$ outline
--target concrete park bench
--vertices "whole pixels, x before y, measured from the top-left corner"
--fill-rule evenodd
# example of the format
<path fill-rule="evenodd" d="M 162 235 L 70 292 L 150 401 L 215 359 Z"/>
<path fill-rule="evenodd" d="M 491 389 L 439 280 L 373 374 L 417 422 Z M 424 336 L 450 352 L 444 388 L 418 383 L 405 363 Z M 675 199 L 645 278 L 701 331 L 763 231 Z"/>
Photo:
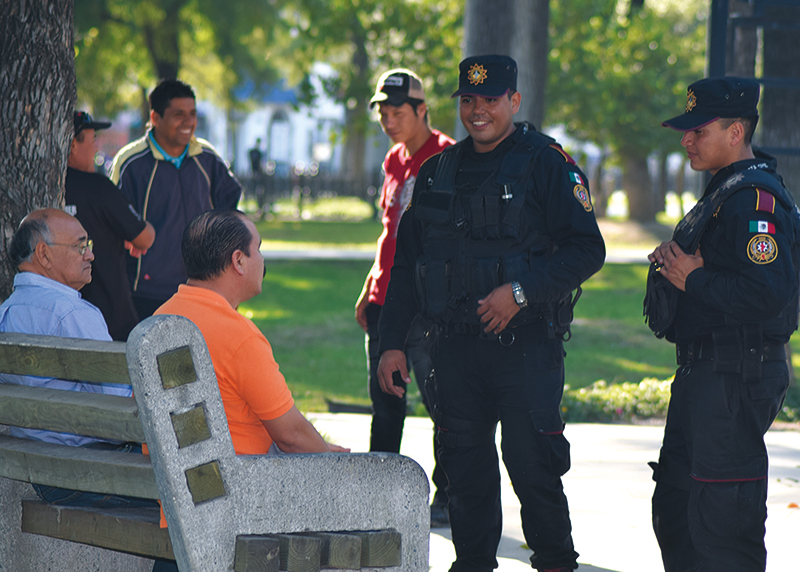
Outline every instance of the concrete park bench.
<path fill-rule="evenodd" d="M 127 343 L 107 342 L 0 333 L 0 372 L 96 382 L 132 383 L 135 398 L 130 398 L 0 384 L 0 424 L 45 429 L 148 444 L 150 456 L 57 445 L 0 435 L 0 491 L 0 570 L 27 571 L 150 570 L 152 557 L 174 558 L 182 572 L 348 569 L 427 571 L 429 518 L 427 476 L 413 460 L 387 453 L 265 456 L 235 456 L 212 364 L 202 335 L 189 320 L 171 315 L 144 320 L 132 333 Z M 52 506 L 35 499 L 29 484 L 35 483 L 85 491 L 160 499 L 169 527 L 160 529 L 158 509 L 102 509 Z"/>

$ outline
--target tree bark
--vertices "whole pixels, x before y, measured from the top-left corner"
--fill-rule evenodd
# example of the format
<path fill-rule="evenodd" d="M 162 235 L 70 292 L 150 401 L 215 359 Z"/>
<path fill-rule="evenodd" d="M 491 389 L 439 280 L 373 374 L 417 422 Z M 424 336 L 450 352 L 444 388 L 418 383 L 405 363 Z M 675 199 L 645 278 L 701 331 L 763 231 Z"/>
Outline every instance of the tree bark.
<path fill-rule="evenodd" d="M 549 0 L 496 0 L 490 3 L 483 0 L 466 0 L 464 20 L 464 57 L 485 54 L 499 54 L 512 56 L 518 64 L 517 90 L 522 97 L 520 110 L 515 117 L 515 121 L 530 121 L 539 129 L 543 124 L 545 106 L 544 102 L 547 72 L 548 44 Z M 465 137 L 467 132 L 458 120 L 455 131 L 457 140 Z"/>
<path fill-rule="evenodd" d="M 763 89 L 762 95 L 761 142 L 765 147 L 789 147 L 800 148 L 800 89 L 796 87 L 780 87 L 768 84 Z M 764 28 L 764 78 L 793 78 L 796 82 L 800 75 L 800 38 L 796 30 Z M 778 171 L 783 177 L 788 189 L 792 192 L 796 200 L 800 199 L 800 155 L 778 155 Z M 767 10 L 767 16 L 779 23 L 800 23 L 800 7 L 776 7 Z"/>
<path fill-rule="evenodd" d="M 72 117 L 76 95 L 73 31 L 73 0 L 49 0 L 45 2 L 25 0 L 7 0 L 0 12 L 0 67 L 0 170 L 0 298 L 5 298 L 10 294 L 16 269 L 8 262 L 7 247 L 19 222 L 30 211 L 41 207 L 60 206 L 63 202 L 63 190 L 70 145 L 73 135 Z"/>
<path fill-rule="evenodd" d="M 515 0 L 515 9 L 512 23 L 514 32 L 511 44 L 511 55 L 518 63 L 518 90 L 522 95 L 521 105 L 515 121 L 530 121 L 540 130 L 543 124 L 545 111 L 545 93 L 548 57 L 548 44 L 549 0 Z"/>
<path fill-rule="evenodd" d="M 731 75 L 746 77 L 755 77 L 755 64 L 758 45 L 757 30 L 755 26 L 737 26 L 728 30 L 728 43 L 727 72 Z M 753 6 L 746 0 L 731 0 L 729 7 L 729 16 L 737 15 L 748 17 L 753 16 Z"/>
<path fill-rule="evenodd" d="M 647 157 L 638 157 L 629 152 L 623 151 L 622 182 L 628 199 L 629 219 L 638 222 L 651 222 L 655 220 L 655 204 L 651 179 L 648 169 Z"/>

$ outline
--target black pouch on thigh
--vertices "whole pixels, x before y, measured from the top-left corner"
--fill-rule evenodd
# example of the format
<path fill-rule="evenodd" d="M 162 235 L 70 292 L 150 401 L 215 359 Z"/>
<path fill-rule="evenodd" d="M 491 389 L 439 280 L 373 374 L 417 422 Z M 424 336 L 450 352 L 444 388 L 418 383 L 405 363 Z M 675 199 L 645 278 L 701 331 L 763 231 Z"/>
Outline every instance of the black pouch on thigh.
<path fill-rule="evenodd" d="M 525 363 L 525 392 L 534 433 L 540 437 L 538 444 L 543 449 L 543 453 L 553 473 L 562 476 L 570 469 L 570 446 L 563 434 L 565 424 L 560 416 L 564 379 L 563 345 L 560 339 L 549 339 L 543 336 L 541 338 L 527 341 L 535 347 L 526 346 Z"/>

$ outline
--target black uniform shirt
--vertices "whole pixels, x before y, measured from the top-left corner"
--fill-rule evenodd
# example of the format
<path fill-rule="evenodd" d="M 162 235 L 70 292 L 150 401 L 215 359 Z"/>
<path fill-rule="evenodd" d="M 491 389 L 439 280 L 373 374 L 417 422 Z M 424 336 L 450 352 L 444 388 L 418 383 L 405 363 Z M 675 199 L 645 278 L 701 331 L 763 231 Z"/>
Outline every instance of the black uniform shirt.
<path fill-rule="evenodd" d="M 796 211 L 783 206 L 764 190 L 745 189 L 735 193 L 725 201 L 709 223 L 700 242 L 700 251 L 704 260 L 704 267 L 694 270 L 686 279 L 686 292 L 680 292 L 675 324 L 676 342 L 684 343 L 709 337 L 713 331 L 742 323 L 758 323 L 774 318 L 789 305 L 792 294 L 797 295 L 797 279 L 792 260 Z M 775 161 L 771 158 L 759 158 L 737 162 L 719 171 L 710 182 L 704 194 L 708 194 L 739 173 L 759 169 L 775 175 Z M 791 331 L 764 333 L 768 341 L 783 343 L 788 340 Z"/>
<path fill-rule="evenodd" d="M 90 173 L 67 168 L 65 203 L 81 223 L 94 243 L 93 252 L 95 256 L 92 266 L 92 281 L 81 289 L 82 296 L 100 309 L 107 323 L 111 337 L 115 340 L 124 341 L 139 319 L 132 301 L 126 269 L 127 254 L 123 244 L 125 240 L 133 240 L 144 230 L 146 223 L 140 218 L 118 188 L 106 177 L 97 173 Z"/>
<path fill-rule="evenodd" d="M 553 240 L 557 247 L 552 256 L 541 258 L 531 264 L 531 271 L 519 280 L 530 304 L 554 302 L 578 286 L 601 268 L 605 257 L 605 246 L 589 202 L 586 177 L 566 154 L 552 146 L 539 153 L 532 171 L 534 189 L 526 194 L 524 209 L 528 223 Z M 422 228 L 414 213 L 418 194 L 428 190 L 428 180 L 433 178 L 441 155 L 432 156 L 421 168 L 415 186 L 412 201 L 399 226 L 396 253 L 386 300 L 382 310 L 379 326 L 381 352 L 392 349 L 403 349 L 406 336 L 412 320 L 420 312 L 415 292 L 415 264 L 422 252 Z M 485 154 L 487 162 L 499 168 L 501 161 L 492 162 L 506 153 L 522 137 L 522 129 L 521 126 L 493 151 Z M 465 149 L 459 166 L 463 173 L 472 170 L 481 172 L 485 165 L 465 164 L 476 160 L 472 151 L 472 140 L 468 137 L 463 143 Z M 481 181 L 466 185 L 457 173 L 455 193 L 475 192 Z"/>

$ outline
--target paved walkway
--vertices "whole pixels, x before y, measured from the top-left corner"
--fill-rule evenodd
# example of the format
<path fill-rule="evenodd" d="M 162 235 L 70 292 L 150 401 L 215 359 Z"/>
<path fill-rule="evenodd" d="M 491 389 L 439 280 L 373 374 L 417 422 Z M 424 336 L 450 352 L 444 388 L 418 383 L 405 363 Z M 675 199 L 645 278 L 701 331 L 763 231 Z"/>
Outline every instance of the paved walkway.
<path fill-rule="evenodd" d="M 650 524 L 650 498 L 653 488 L 650 469 L 645 463 L 656 459 L 663 431 L 661 426 L 570 424 L 565 431 L 572 448 L 572 468 L 563 481 L 570 503 L 576 548 L 580 555 L 580 572 L 663 572 L 657 545 Z M 767 436 L 771 462 L 767 526 L 768 572 L 784 572 L 800 570 L 800 557 L 797 546 L 800 539 L 800 480 L 800 430 L 771 430 Z M 519 506 L 507 476 L 503 471 L 504 531 L 498 553 L 501 572 L 531 571 L 519 521 Z M 355 414 L 309 414 L 318 430 L 328 438 L 357 452 L 368 451 L 370 416 Z M 431 448 L 432 430 L 430 421 L 423 418 L 407 418 L 401 453 L 415 459 L 430 476 L 433 464 Z M 454 556 L 448 529 L 433 529 L 431 536 L 430 572 L 447 572 Z"/>
<path fill-rule="evenodd" d="M 279 250 L 262 248 L 260 251 L 265 260 L 374 260 L 375 253 L 371 251 L 365 251 L 327 248 L 296 250 Z M 611 263 L 647 263 L 647 255 L 652 249 L 631 248 L 627 249 L 616 249 L 607 253 L 606 262 Z"/>

